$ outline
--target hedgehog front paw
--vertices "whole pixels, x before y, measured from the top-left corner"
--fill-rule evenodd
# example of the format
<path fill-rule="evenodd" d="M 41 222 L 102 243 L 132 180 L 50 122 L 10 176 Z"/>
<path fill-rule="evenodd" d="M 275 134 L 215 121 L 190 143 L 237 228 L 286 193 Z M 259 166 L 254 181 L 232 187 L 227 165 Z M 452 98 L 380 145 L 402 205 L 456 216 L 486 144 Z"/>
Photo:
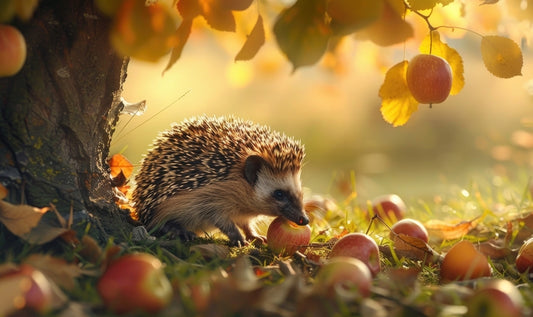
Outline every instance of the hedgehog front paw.
<path fill-rule="evenodd" d="M 261 235 L 257 234 L 253 234 L 251 235 L 247 235 L 246 239 L 251 243 L 256 246 L 261 246 L 266 244 L 267 243 L 267 239 L 266 236 Z"/>

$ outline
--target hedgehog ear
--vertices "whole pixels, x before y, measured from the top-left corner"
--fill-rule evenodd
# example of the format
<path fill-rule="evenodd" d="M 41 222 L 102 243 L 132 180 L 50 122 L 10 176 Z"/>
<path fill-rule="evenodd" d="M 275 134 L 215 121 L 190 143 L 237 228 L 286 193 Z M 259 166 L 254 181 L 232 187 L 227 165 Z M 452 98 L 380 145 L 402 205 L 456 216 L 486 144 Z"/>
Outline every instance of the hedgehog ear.
<path fill-rule="evenodd" d="M 256 155 L 251 155 L 246 158 L 244 165 L 244 169 L 243 171 L 244 177 L 250 185 L 254 186 L 258 178 L 258 174 L 261 168 L 266 164 L 267 164 L 265 160 L 260 156 Z"/>

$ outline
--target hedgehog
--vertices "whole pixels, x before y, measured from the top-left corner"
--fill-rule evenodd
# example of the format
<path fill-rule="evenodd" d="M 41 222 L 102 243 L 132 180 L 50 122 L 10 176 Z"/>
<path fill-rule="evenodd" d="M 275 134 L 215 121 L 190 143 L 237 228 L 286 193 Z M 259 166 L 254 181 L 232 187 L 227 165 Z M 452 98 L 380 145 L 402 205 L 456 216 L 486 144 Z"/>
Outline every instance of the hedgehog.
<path fill-rule="evenodd" d="M 303 207 L 303 197 L 300 177 L 304 148 L 301 143 L 268 127 L 233 117 L 209 117 L 204 115 L 186 120 L 161 133 L 153 142 L 152 147 L 143 159 L 139 173 L 135 177 L 136 184 L 132 197 L 140 222 L 158 235 L 167 235 L 189 241 L 199 234 L 218 229 L 228 237 L 231 245 L 242 245 L 254 240 L 264 242 L 265 238 L 256 233 L 253 222 L 259 215 L 282 216 L 299 225 L 306 225 L 310 222 Z"/>

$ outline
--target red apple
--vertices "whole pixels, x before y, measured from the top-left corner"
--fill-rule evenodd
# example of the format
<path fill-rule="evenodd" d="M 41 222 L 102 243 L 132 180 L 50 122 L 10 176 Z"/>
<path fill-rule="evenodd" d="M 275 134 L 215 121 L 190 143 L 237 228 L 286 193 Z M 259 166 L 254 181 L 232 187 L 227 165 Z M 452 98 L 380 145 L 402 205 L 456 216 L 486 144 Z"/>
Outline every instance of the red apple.
<path fill-rule="evenodd" d="M 518 317 L 523 316 L 522 310 L 524 306 L 524 301 L 520 292 L 512 282 L 502 279 L 494 279 L 482 284 L 467 301 L 466 305 L 468 309 L 466 316 L 469 317 L 481 316 L 490 317 L 498 317 L 502 316 L 511 317 Z"/>
<path fill-rule="evenodd" d="M 97 285 L 97 289 L 104 302 L 105 306 L 115 313 L 124 313 L 136 311 L 140 311 L 154 313 L 159 311 L 167 305 L 170 301 L 173 293 L 171 285 L 163 270 L 163 264 L 155 257 L 149 254 L 143 253 L 125 255 L 112 262 L 100 278 Z"/>
<path fill-rule="evenodd" d="M 413 96 L 418 102 L 426 104 L 434 104 L 444 102 L 450 93 L 452 85 L 452 74 L 450 66 L 446 60 L 438 56 L 426 54 L 420 54 L 412 58 L 408 65 L 406 73 L 406 79 L 407 85 Z"/>
<path fill-rule="evenodd" d="M 26 58 L 26 51 L 27 51 L 25 39 L 18 29 L 12 26 L 0 24 L 0 77 L 11 76 L 17 73 L 22 67 Z"/>
<path fill-rule="evenodd" d="M 390 225 L 394 223 L 399 220 L 403 219 L 407 208 L 403 200 L 397 195 L 393 194 L 377 196 L 372 202 L 372 209 L 374 214 L 379 216 L 386 223 Z"/>
<path fill-rule="evenodd" d="M 267 242 L 268 246 L 274 253 L 288 256 L 294 254 L 297 250 L 304 251 L 308 244 L 309 244 L 311 236 L 311 229 L 309 225 L 301 226 L 280 216 L 272 221 L 267 230 Z"/>
<path fill-rule="evenodd" d="M 521 247 L 518 252 L 515 262 L 516 267 L 518 271 L 522 273 L 528 271 L 532 274 L 533 262 L 533 238 L 529 238 L 531 239 L 526 240 Z"/>
<path fill-rule="evenodd" d="M 368 297 L 370 294 L 370 290 L 372 283 L 372 274 L 366 265 L 360 260 L 351 257 L 337 256 L 338 257 L 331 258 L 321 267 L 316 276 L 315 281 L 315 290 L 328 296 L 344 291 L 348 291 L 355 288 L 362 297 Z"/>
<path fill-rule="evenodd" d="M 455 244 L 445 255 L 441 265 L 441 269 L 440 273 L 442 281 L 446 282 L 451 281 L 474 279 L 481 277 L 486 277 L 491 275 L 491 268 L 485 255 L 478 251 L 470 241 L 464 240 Z"/>
<path fill-rule="evenodd" d="M 360 260 L 366 264 L 373 276 L 375 276 L 380 270 L 379 248 L 375 241 L 368 235 L 361 233 L 352 233 L 346 235 L 336 242 L 329 254 L 330 258 L 341 256 L 346 256 L 355 258 Z"/>
<path fill-rule="evenodd" d="M 393 233 L 400 234 L 404 234 L 408 236 L 417 238 L 427 243 L 429 242 L 429 237 L 427 229 L 423 226 L 424 225 L 415 219 L 405 218 L 395 223 L 391 228 L 390 236 L 391 240 L 395 241 L 395 234 Z"/>
<path fill-rule="evenodd" d="M 22 264 L 17 268 L 13 269 L 3 273 L 0 277 L 0 284 L 5 285 L 11 285 L 13 294 L 13 305 L 15 309 L 19 309 L 28 308 L 41 314 L 50 311 L 53 307 L 53 293 L 52 286 L 47 278 L 43 274 L 42 272 L 27 264 Z"/>

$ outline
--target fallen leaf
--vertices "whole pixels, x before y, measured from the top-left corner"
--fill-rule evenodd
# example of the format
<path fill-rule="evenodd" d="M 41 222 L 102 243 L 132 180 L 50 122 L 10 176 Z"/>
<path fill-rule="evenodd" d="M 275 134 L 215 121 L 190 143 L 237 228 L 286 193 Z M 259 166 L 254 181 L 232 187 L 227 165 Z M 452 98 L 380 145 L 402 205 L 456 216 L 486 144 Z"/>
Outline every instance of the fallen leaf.
<path fill-rule="evenodd" d="M 108 160 L 108 164 L 110 168 L 110 173 L 113 179 L 118 177 L 122 177 L 127 180 L 129 179 L 133 171 L 133 166 L 129 160 L 125 156 L 121 154 L 115 154 Z M 114 186 L 122 186 L 122 184 Z M 119 175 L 122 174 L 122 176 Z"/>
<path fill-rule="evenodd" d="M 435 260 L 440 258 L 440 254 L 434 250 L 424 241 L 418 238 L 414 237 L 401 233 L 398 234 L 394 233 L 393 238 L 394 247 L 395 251 L 399 256 L 408 258 L 414 260 L 428 262 L 434 262 Z"/>
<path fill-rule="evenodd" d="M 190 251 L 199 253 L 201 256 L 207 259 L 214 259 L 218 258 L 223 259 L 228 257 L 230 253 L 230 249 L 226 246 L 212 243 L 213 244 L 205 244 L 195 245 L 191 247 L 190 246 Z"/>
<path fill-rule="evenodd" d="M 477 217 L 469 221 L 462 221 L 454 224 L 452 223 L 434 219 L 423 224 L 429 232 L 430 236 L 434 236 L 438 237 L 442 239 L 449 240 L 458 239 L 466 235 L 471 230 L 475 228 L 480 221 L 482 217 Z"/>
<path fill-rule="evenodd" d="M 489 240 L 478 244 L 479 251 L 488 257 L 492 259 L 499 259 L 504 258 L 508 256 L 512 253 L 512 250 L 507 246 L 505 242 L 501 240 Z"/>
<path fill-rule="evenodd" d="M 418 103 L 409 90 L 406 81 L 406 73 L 408 62 L 406 61 L 402 61 L 389 69 L 385 76 L 384 82 L 380 88 L 379 95 L 382 100 L 380 111 L 385 121 L 391 124 L 395 127 L 404 125 L 418 108 Z"/>
<path fill-rule="evenodd" d="M 38 225 L 44 213 L 45 213 L 51 209 L 47 207 L 39 208 L 27 205 L 14 205 L 4 201 L 0 201 L 0 220 L 7 228 L 11 232 L 19 237 L 23 237 L 31 232 L 30 231 Z"/>
<path fill-rule="evenodd" d="M 487 70 L 497 77 L 504 78 L 510 78 L 521 74 L 523 63 L 523 56 L 520 47 L 511 39 L 501 36 L 483 36 L 481 43 L 481 52 L 483 61 Z"/>
<path fill-rule="evenodd" d="M 51 256 L 47 254 L 32 254 L 22 262 L 32 266 L 42 272 L 47 278 L 63 288 L 67 290 L 72 290 L 76 285 L 76 278 L 82 275 L 82 270 L 78 265 L 66 262 L 64 259 Z"/>
<path fill-rule="evenodd" d="M 103 251 L 94 238 L 88 235 L 84 235 L 80 242 L 81 249 L 77 252 L 85 259 L 91 263 L 95 264 L 102 260 L 103 260 Z"/>
<path fill-rule="evenodd" d="M 263 23 L 263 18 L 259 14 L 257 20 L 251 32 L 248 36 L 246 41 L 241 49 L 235 57 L 235 61 L 244 60 L 249 60 L 253 58 L 264 44 L 265 42 L 265 35 Z"/>

